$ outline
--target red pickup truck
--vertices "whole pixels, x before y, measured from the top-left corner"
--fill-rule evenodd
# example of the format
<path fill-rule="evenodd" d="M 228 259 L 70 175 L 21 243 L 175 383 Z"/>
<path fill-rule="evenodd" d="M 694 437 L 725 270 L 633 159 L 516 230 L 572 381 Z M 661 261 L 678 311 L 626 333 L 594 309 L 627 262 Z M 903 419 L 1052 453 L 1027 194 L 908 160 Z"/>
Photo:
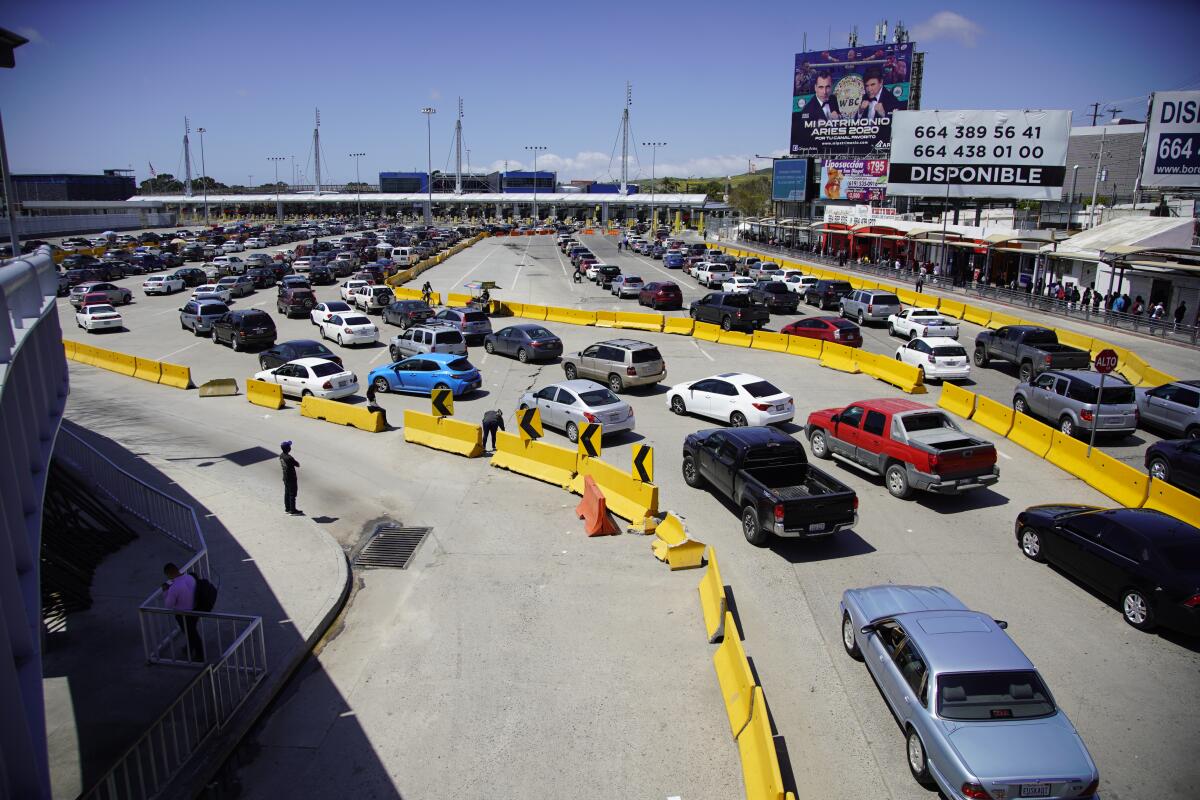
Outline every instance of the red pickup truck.
<path fill-rule="evenodd" d="M 893 496 L 903 499 L 910 497 L 915 489 L 944 494 L 955 494 L 993 484 L 999 480 L 996 449 L 991 443 L 966 435 L 945 411 L 905 399 L 888 398 L 861 401 L 846 407 L 820 410 L 810 414 L 805 428 L 814 457 L 824 459 L 837 458 L 884 476 L 884 483 Z"/>

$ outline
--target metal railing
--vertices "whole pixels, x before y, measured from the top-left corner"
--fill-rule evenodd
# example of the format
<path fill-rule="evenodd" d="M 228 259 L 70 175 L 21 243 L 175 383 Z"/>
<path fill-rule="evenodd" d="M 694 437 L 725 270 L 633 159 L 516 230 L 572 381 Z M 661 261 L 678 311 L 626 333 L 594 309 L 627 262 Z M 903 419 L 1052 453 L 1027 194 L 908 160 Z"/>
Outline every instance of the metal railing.
<path fill-rule="evenodd" d="M 1156 337 L 1179 344 L 1200 345 L 1200 326 L 1186 323 L 1176 325 L 1169 309 L 1167 318 L 1152 319 L 1148 312 L 1137 315 L 1125 312 L 1116 312 L 1080 302 L 1074 302 L 969 280 L 958 285 L 946 276 L 926 275 L 924 285 L 945 293 L 971 295 L 1002 304 L 1039 311 L 1046 314 Z M 771 255 L 808 261 L 835 269 L 876 275 L 893 284 L 909 284 L 915 287 L 917 276 L 915 269 L 906 266 L 897 271 L 892 263 L 864 263 L 852 260 L 842 263 L 838 258 L 799 248 L 771 246 L 751 240 L 739 239 L 737 243 Z"/>

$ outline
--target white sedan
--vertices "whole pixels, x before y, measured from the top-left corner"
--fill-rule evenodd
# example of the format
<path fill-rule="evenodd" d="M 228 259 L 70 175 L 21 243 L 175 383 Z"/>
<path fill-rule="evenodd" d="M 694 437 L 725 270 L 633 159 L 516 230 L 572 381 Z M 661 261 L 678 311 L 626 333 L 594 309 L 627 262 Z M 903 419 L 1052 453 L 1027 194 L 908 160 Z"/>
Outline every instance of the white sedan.
<path fill-rule="evenodd" d="M 360 287 L 369 285 L 369 281 L 358 279 L 351 279 L 343 282 L 340 286 L 340 294 L 343 300 L 352 303 L 354 291 Z"/>
<path fill-rule="evenodd" d="M 951 380 L 967 380 L 970 375 L 970 361 L 966 349 L 953 339 L 941 337 L 915 338 L 898 348 L 895 355 L 897 360 L 918 367 L 924 379 Z"/>
<path fill-rule="evenodd" d="M 891 335 L 909 339 L 935 337 L 957 339 L 959 335 L 959 327 L 957 323 L 942 316 L 936 309 L 924 308 L 909 308 L 888 317 L 888 330 Z"/>
<path fill-rule="evenodd" d="M 350 312 L 343 314 L 333 314 L 328 318 L 317 323 L 321 336 L 335 341 L 342 346 L 353 344 L 369 344 L 378 341 L 378 329 L 369 318 L 358 312 Z"/>
<path fill-rule="evenodd" d="M 335 314 L 339 314 L 354 311 L 349 303 L 341 301 L 329 301 L 331 302 L 320 303 L 316 305 L 310 314 L 311 321 L 313 325 L 319 325 L 327 320 Z"/>
<path fill-rule="evenodd" d="M 674 386 L 667 392 L 667 406 L 674 414 L 681 415 L 692 413 L 726 422 L 736 427 L 777 424 L 793 420 L 795 411 L 793 398 L 763 378 L 743 373 L 727 373 L 699 380 L 681 383 Z"/>
<path fill-rule="evenodd" d="M 192 300 L 208 300 L 212 299 L 219 300 L 228 304 L 231 300 L 231 293 L 227 287 L 220 286 L 216 284 L 205 284 L 195 288 L 192 295 Z"/>
<path fill-rule="evenodd" d="M 337 399 L 355 394 L 359 389 L 356 375 L 335 362 L 320 358 L 300 358 L 275 368 L 258 372 L 253 376 L 257 380 L 278 384 L 282 387 L 283 394 L 296 397 L 313 396 L 326 399 Z"/>
<path fill-rule="evenodd" d="M 185 287 L 183 279 L 168 275 L 153 275 L 146 278 L 141 286 L 145 295 L 158 294 L 170 294 L 178 291 L 182 291 Z"/>
<path fill-rule="evenodd" d="M 112 305 L 101 304 L 86 305 L 75 314 L 77 326 L 88 332 L 104 329 L 119 329 L 123 327 L 123 319 L 121 315 Z"/>
<path fill-rule="evenodd" d="M 795 270 L 788 270 L 782 280 L 787 285 L 789 290 L 797 293 L 804 294 L 808 287 L 816 284 L 819 280 L 816 276 L 804 275 Z"/>
<path fill-rule="evenodd" d="M 756 286 L 756 281 L 748 276 L 735 276 L 721 283 L 721 288 L 723 292 L 738 294 L 747 294 Z"/>

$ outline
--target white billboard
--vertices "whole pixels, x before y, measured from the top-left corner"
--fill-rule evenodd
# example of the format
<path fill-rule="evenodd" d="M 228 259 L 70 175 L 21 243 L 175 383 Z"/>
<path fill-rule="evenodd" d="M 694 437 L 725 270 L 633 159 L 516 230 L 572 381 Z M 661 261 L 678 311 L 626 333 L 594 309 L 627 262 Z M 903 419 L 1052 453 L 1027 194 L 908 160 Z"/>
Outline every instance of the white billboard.
<path fill-rule="evenodd" d="M 892 118 L 892 158 L 889 169 L 888 194 L 893 195 L 963 198 L 1004 198 L 1038 200 L 1060 200 L 1066 172 L 1066 152 L 1069 139 L 1071 115 L 1069 111 L 1024 110 L 896 111 Z"/>
<path fill-rule="evenodd" d="M 1152 94 L 1140 178 L 1140 188 L 1200 188 L 1200 91 L 1181 92 L 1156 92 Z"/>

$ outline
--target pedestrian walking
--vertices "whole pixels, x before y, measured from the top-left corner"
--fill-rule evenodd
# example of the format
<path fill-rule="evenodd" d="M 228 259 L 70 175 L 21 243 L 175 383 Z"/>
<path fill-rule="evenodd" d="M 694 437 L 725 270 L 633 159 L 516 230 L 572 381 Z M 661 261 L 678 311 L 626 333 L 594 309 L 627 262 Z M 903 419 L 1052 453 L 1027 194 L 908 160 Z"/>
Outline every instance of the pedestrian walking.
<path fill-rule="evenodd" d="M 917 274 L 915 285 L 915 289 L 918 294 L 922 292 L 925 280 L 925 273 L 924 268 L 921 268 Z"/>
<path fill-rule="evenodd" d="M 192 575 L 180 572 L 176 564 L 168 562 L 163 569 L 166 579 L 162 585 L 164 606 L 172 611 L 190 612 L 195 610 L 197 581 Z M 188 650 L 188 661 L 204 661 L 202 640 L 198 628 L 199 619 L 191 615 L 175 614 L 175 620 L 186 637 Z"/>
<path fill-rule="evenodd" d="M 496 447 L 496 436 L 497 430 L 505 431 L 503 412 L 497 409 L 485 412 L 482 422 L 483 440 L 483 444 L 485 451 L 494 451 Z M 489 435 L 491 439 L 491 448 L 488 448 Z"/>
<path fill-rule="evenodd" d="M 303 513 L 296 508 L 296 498 L 298 491 L 298 476 L 297 471 L 301 465 L 291 454 L 292 440 L 281 442 L 279 460 L 281 465 L 284 488 L 284 503 L 286 512 L 293 515 Z"/>

